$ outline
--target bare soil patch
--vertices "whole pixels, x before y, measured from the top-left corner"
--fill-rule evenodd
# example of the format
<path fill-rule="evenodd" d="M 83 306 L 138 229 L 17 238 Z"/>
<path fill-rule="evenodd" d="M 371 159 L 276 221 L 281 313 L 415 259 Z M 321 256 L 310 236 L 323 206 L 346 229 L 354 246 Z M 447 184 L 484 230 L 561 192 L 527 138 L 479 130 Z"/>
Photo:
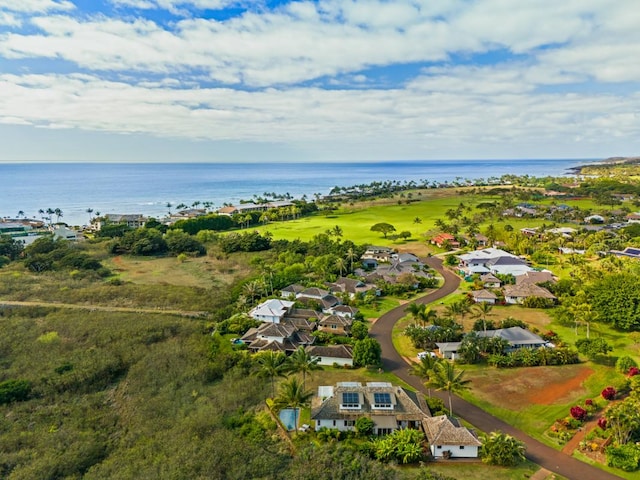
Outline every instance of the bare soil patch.
<path fill-rule="evenodd" d="M 512 410 L 517 410 L 534 404 L 545 405 L 568 402 L 574 397 L 579 397 L 585 393 L 582 383 L 594 372 L 590 369 L 581 365 L 569 365 L 565 366 L 532 367 L 513 369 L 501 369 L 487 368 L 473 372 L 468 372 L 467 377 L 473 380 L 473 390 L 486 400 L 498 406 Z"/>

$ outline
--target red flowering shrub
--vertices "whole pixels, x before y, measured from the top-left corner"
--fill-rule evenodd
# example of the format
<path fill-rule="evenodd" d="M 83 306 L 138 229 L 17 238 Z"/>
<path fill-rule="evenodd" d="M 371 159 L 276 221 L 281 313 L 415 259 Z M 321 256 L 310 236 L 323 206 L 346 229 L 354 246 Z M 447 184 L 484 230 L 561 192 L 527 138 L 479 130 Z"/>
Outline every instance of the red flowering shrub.
<path fill-rule="evenodd" d="M 593 404 L 593 400 L 591 399 L 586 399 L 585 404 L 585 405 L 590 406 L 594 405 Z"/>
<path fill-rule="evenodd" d="M 575 419 L 580 421 L 584 421 L 587 417 L 588 412 L 583 408 L 579 406 L 573 406 L 575 407 L 571 407 L 570 412 L 571 417 Z"/>
<path fill-rule="evenodd" d="M 604 388 L 600 395 L 605 399 L 608 400 L 612 400 L 615 398 L 616 394 L 617 393 L 615 388 L 611 386 Z"/>
<path fill-rule="evenodd" d="M 630 367 L 627 374 L 628 377 L 632 377 L 636 375 L 640 374 L 640 369 L 637 367 Z"/>
<path fill-rule="evenodd" d="M 597 424 L 599 425 L 597 426 L 603 430 L 605 430 L 607 427 L 607 422 L 606 418 L 602 417 L 601 416 L 598 420 Z"/>

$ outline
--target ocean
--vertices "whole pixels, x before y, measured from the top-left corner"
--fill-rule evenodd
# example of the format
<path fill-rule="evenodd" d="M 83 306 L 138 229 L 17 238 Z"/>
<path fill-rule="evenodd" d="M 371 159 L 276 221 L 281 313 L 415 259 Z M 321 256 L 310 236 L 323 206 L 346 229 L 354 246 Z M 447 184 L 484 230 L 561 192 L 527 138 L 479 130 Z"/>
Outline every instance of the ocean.
<path fill-rule="evenodd" d="M 386 180 L 444 182 L 459 179 L 485 179 L 508 174 L 538 176 L 563 176 L 572 174 L 567 169 L 594 161 L 590 159 L 545 159 L 541 160 L 461 160 L 435 161 L 398 161 L 363 163 L 238 163 L 234 164 L 198 163 L 0 163 L 0 217 L 16 217 L 21 210 L 29 218 L 40 218 L 39 209 L 62 209 L 63 215 L 59 220 L 72 225 L 85 225 L 89 220 L 87 209 L 102 213 L 138 213 L 159 218 L 168 212 L 167 203 L 172 204 L 172 212 L 179 203 L 191 205 L 195 202 L 210 202 L 217 207 L 268 192 L 283 194 L 288 193 L 296 199 L 306 194 L 311 200 L 314 194 L 326 195 L 335 186 L 348 186 Z"/>

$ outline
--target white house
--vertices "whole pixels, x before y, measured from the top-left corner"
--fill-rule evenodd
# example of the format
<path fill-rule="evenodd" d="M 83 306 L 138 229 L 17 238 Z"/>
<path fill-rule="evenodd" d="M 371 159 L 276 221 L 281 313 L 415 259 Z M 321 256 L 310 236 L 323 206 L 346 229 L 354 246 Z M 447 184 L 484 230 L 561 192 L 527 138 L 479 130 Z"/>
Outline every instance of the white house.
<path fill-rule="evenodd" d="M 425 418 L 424 426 L 429 443 L 432 456 L 437 459 L 445 457 L 452 458 L 477 458 L 479 448 L 482 444 L 474 433 L 459 423 L 458 419 L 442 415 L 440 416 Z"/>
<path fill-rule="evenodd" d="M 249 316 L 259 321 L 279 324 L 289 310 L 290 310 L 296 302 L 278 299 L 270 299 L 255 307 L 249 312 Z"/>
<path fill-rule="evenodd" d="M 319 359 L 318 365 L 333 366 L 331 365 L 348 366 L 353 366 L 353 348 L 349 345 L 332 345 L 328 346 L 308 346 L 306 349 L 310 356 Z"/>

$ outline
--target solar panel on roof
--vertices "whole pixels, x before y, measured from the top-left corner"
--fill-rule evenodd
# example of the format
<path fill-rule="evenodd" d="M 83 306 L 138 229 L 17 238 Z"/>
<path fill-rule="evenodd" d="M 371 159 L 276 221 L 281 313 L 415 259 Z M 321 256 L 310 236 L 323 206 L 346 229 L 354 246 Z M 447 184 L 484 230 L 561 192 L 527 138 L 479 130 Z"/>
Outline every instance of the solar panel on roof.
<path fill-rule="evenodd" d="M 359 402 L 359 398 L 358 393 L 354 392 L 343 392 L 342 396 L 343 398 L 342 404 L 358 404 Z"/>
<path fill-rule="evenodd" d="M 374 393 L 374 402 L 377 404 L 390 404 L 391 402 L 391 397 L 389 393 Z"/>
<path fill-rule="evenodd" d="M 627 248 L 626 251 L 626 253 L 634 255 L 640 255 L 640 249 L 632 248 Z"/>

